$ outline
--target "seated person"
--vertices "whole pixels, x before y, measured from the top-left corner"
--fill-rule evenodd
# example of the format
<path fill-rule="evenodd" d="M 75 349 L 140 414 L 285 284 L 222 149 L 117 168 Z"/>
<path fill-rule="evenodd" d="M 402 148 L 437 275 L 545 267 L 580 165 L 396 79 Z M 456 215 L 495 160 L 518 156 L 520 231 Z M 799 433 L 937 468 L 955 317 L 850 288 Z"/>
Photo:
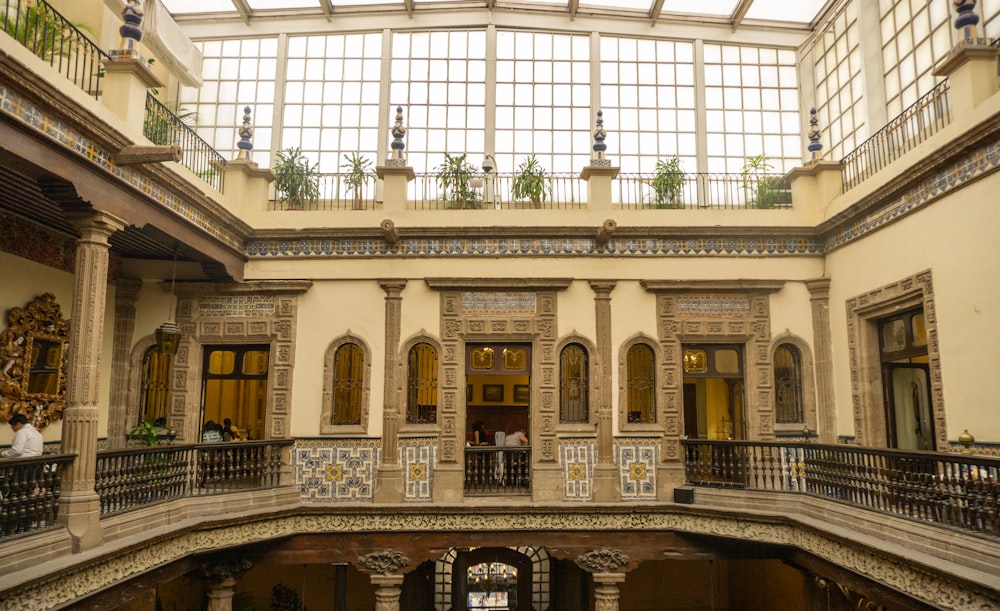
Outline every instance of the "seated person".
<path fill-rule="evenodd" d="M 471 445 L 493 445 L 492 434 L 486 429 L 484 421 L 478 419 L 472 426 Z"/>
<path fill-rule="evenodd" d="M 529 441 L 524 431 L 512 428 L 506 432 L 504 446 L 524 446 L 529 445 Z"/>
<path fill-rule="evenodd" d="M 241 439 L 240 431 L 232 422 L 230 418 L 225 418 L 222 427 L 222 437 L 224 441 L 235 441 Z"/>
<path fill-rule="evenodd" d="M 202 442 L 205 443 L 221 442 L 223 439 L 221 425 L 212 420 L 210 420 L 205 423 L 203 430 Z"/>
<path fill-rule="evenodd" d="M 26 416 L 21 413 L 16 413 L 10 417 L 8 422 L 15 434 L 10 448 L 2 452 L 2 457 L 26 457 L 41 456 L 43 452 L 43 439 L 40 432 L 30 424 Z"/>

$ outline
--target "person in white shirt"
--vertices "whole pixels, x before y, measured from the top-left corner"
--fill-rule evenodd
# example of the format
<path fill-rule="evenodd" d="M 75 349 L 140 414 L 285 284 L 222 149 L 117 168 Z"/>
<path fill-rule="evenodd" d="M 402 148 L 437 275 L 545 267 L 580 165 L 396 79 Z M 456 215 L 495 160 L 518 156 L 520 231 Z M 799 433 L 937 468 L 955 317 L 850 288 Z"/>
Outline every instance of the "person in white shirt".
<path fill-rule="evenodd" d="M 43 449 L 43 439 L 41 434 L 28 421 L 27 417 L 23 414 L 18 413 L 13 415 L 8 422 L 14 431 L 15 435 L 11 447 L 5 450 L 1 453 L 3 457 L 29 457 L 42 455 Z"/>
<path fill-rule="evenodd" d="M 506 433 L 505 442 L 505 446 L 525 446 L 529 444 L 529 441 L 524 431 L 520 430 L 512 430 Z"/>

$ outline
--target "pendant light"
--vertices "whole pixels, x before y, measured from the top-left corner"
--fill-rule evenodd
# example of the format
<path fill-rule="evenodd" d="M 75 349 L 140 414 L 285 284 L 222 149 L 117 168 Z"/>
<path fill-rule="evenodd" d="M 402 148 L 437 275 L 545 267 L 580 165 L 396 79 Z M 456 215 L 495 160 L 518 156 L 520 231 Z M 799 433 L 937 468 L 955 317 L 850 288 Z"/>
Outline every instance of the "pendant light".
<path fill-rule="evenodd" d="M 175 355 L 179 347 L 179 342 L 182 335 L 179 326 L 173 321 L 174 305 L 174 292 L 176 276 L 177 252 L 175 248 L 173 263 L 171 286 L 170 302 L 168 314 L 168 320 L 162 324 L 156 329 L 155 334 L 156 344 L 160 353 L 166 356 L 170 356 Z"/>

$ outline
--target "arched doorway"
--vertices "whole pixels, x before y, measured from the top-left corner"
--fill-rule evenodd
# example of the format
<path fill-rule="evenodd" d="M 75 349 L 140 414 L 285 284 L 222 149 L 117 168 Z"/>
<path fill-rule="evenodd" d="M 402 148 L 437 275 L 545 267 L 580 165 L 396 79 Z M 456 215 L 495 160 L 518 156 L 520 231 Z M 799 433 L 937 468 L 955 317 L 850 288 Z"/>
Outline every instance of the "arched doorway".
<path fill-rule="evenodd" d="M 532 609 L 532 560 L 521 552 L 507 548 L 479 548 L 458 552 L 454 558 L 452 576 L 452 609 L 467 611 L 527 611 Z"/>

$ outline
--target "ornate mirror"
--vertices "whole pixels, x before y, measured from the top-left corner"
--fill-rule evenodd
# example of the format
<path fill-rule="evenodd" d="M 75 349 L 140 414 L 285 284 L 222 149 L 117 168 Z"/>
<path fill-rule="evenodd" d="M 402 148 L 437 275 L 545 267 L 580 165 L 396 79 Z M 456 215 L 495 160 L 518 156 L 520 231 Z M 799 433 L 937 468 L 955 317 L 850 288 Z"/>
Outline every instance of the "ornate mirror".
<path fill-rule="evenodd" d="M 60 307 L 51 293 L 45 293 L 34 300 L 24 308 L 12 308 L 8 314 L 8 328 L 0 336 L 0 421 L 6 421 L 15 413 L 23 413 L 41 430 L 53 421 L 61 419 L 65 403 L 66 385 L 66 342 L 69 332 L 69 323 L 61 317 Z"/>

